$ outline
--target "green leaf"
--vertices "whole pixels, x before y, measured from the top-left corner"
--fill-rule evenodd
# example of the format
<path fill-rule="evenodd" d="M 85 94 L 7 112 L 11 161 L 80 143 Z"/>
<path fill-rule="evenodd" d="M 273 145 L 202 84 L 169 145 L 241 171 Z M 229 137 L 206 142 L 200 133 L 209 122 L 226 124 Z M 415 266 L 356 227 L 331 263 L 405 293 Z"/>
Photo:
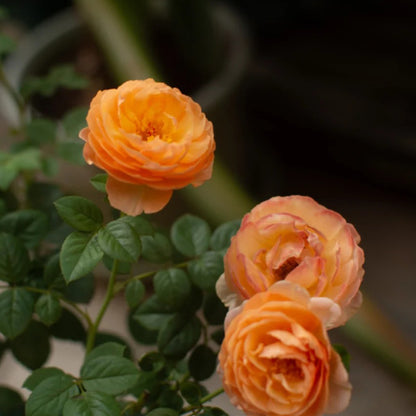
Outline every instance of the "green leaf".
<path fill-rule="evenodd" d="M 0 386 L 0 416 L 24 416 L 24 402 L 22 398 L 18 392 L 9 388 L 4 386 Z"/>
<path fill-rule="evenodd" d="M 75 281 L 70 282 L 63 291 L 64 297 L 68 300 L 78 303 L 82 303 L 86 304 L 90 302 L 94 294 L 95 284 L 94 278 L 93 274 L 90 273 L 85 276 Z"/>
<path fill-rule="evenodd" d="M 180 387 L 181 394 L 190 405 L 197 405 L 200 403 L 202 396 L 202 390 L 198 384 L 193 382 L 187 381 L 183 383 L 182 383 Z"/>
<path fill-rule="evenodd" d="M 147 353 L 140 358 L 139 363 L 140 368 L 146 371 L 156 372 L 156 373 L 160 371 L 164 368 L 166 364 L 166 360 L 164 356 L 158 352 L 151 352 Z"/>
<path fill-rule="evenodd" d="M 33 370 L 39 368 L 45 363 L 49 356 L 50 351 L 49 332 L 46 326 L 36 321 L 32 321 L 23 333 L 12 340 L 10 344 L 13 355 L 19 362 L 28 368 Z"/>
<path fill-rule="evenodd" d="M 214 325 L 223 325 L 227 311 L 227 309 L 218 297 L 214 291 L 210 293 L 206 294 L 203 305 L 203 313 L 206 320 L 209 324 Z"/>
<path fill-rule="evenodd" d="M 214 372 L 216 368 L 217 360 L 217 356 L 210 348 L 205 345 L 200 345 L 193 350 L 189 359 L 189 369 L 192 377 L 197 380 L 200 381 L 208 379 Z"/>
<path fill-rule="evenodd" d="M 63 416 L 120 416 L 120 409 L 117 401 L 111 396 L 104 393 L 92 391 L 88 391 L 81 396 L 76 398 L 73 398 L 66 402 L 63 411 Z"/>
<path fill-rule="evenodd" d="M 224 264 L 223 257 L 219 252 L 210 251 L 205 253 L 199 258 L 192 261 L 188 264 L 188 271 L 192 281 L 198 287 L 203 290 L 211 291 L 215 290 L 215 285 L 218 279 L 224 270 Z"/>
<path fill-rule="evenodd" d="M 118 261 L 117 268 L 117 274 L 130 274 L 131 272 L 132 267 L 132 263 Z M 103 259 L 103 263 L 106 268 L 111 272 L 114 264 L 114 259 L 113 259 L 109 256 L 105 254 L 104 253 Z"/>
<path fill-rule="evenodd" d="M 151 330 L 142 325 L 139 320 L 134 317 L 137 311 L 132 311 L 128 316 L 128 325 L 129 331 L 133 338 L 138 342 L 144 345 L 154 345 L 157 339 L 158 331 L 156 330 Z"/>
<path fill-rule="evenodd" d="M 153 280 L 154 288 L 157 297 L 164 303 L 171 307 L 175 306 L 176 308 L 180 308 L 190 295 L 191 291 L 191 285 L 187 275 L 182 269 L 170 268 L 172 269 L 162 270 L 156 273 Z"/>
<path fill-rule="evenodd" d="M 11 184 L 18 174 L 17 170 L 12 168 L 9 166 L 4 166 L 0 165 L 0 190 L 5 191 L 8 189 Z"/>
<path fill-rule="evenodd" d="M 160 407 L 162 408 L 157 408 L 150 411 L 146 416 L 179 416 L 179 412 L 170 408 L 166 408 Z"/>
<path fill-rule="evenodd" d="M 94 188 L 101 192 L 106 193 L 106 185 L 108 177 L 108 174 L 104 173 L 102 174 L 98 174 L 91 178 L 90 181 L 90 182 Z"/>
<path fill-rule="evenodd" d="M 210 407 L 206 406 L 208 407 L 204 407 L 202 412 L 199 414 L 202 416 L 228 416 L 228 414 L 223 410 L 217 407 Z"/>
<path fill-rule="evenodd" d="M 16 48 L 16 44 L 14 40 L 2 33 L 0 33 L 0 56 L 3 55 L 7 54 L 11 52 Z"/>
<path fill-rule="evenodd" d="M 134 308 L 139 305 L 139 304 L 142 300 L 145 294 L 145 287 L 143 283 L 139 280 L 131 280 L 127 285 L 125 291 L 125 296 L 127 303 L 130 308 Z"/>
<path fill-rule="evenodd" d="M 67 283 L 77 280 L 91 272 L 100 261 L 104 254 L 98 243 L 96 235 L 92 235 L 78 232 L 74 232 L 67 237 L 63 243 L 60 255 L 60 263 L 62 272 Z"/>
<path fill-rule="evenodd" d="M 133 319 L 148 330 L 159 330 L 173 315 L 172 310 L 163 302 L 155 295 L 148 298 L 133 314 Z"/>
<path fill-rule="evenodd" d="M 201 325 L 199 320 L 195 316 L 191 317 L 177 314 L 167 321 L 162 327 L 159 332 L 157 342 L 159 350 L 164 354 L 168 356 L 184 356 L 197 342 L 201 333 Z"/>
<path fill-rule="evenodd" d="M 100 209 L 91 201 L 85 198 L 77 196 L 66 196 L 57 200 L 54 204 L 61 218 L 68 224 L 79 231 L 88 232 L 94 232 L 103 224 L 103 215 Z"/>
<path fill-rule="evenodd" d="M 71 110 L 66 114 L 62 120 L 62 124 L 64 128 L 66 135 L 70 138 L 78 139 L 79 131 L 87 125 L 86 121 L 86 117 L 88 112 L 88 107 L 79 107 Z"/>
<path fill-rule="evenodd" d="M 6 337 L 12 339 L 22 333 L 28 326 L 32 316 L 33 311 L 34 299 L 31 293 L 22 288 L 11 288 L 0 293 L 0 332 Z"/>
<path fill-rule="evenodd" d="M 32 373 L 24 382 L 23 387 L 27 389 L 32 391 L 43 381 L 48 378 L 55 376 L 66 375 L 61 369 L 54 367 L 46 367 L 44 368 L 40 368 L 32 372 Z"/>
<path fill-rule="evenodd" d="M 225 223 L 219 226 L 213 233 L 210 240 L 210 245 L 213 250 L 219 250 L 217 251 L 223 250 L 228 248 L 231 242 L 231 237 L 235 235 L 239 228 L 240 228 L 241 220 L 234 220 Z"/>
<path fill-rule="evenodd" d="M 63 87 L 71 89 L 83 89 L 88 85 L 88 81 L 83 77 L 77 73 L 71 65 L 60 65 L 52 68 L 46 76 L 42 77 L 34 77 L 36 76 L 27 77 L 24 81 L 21 88 L 21 94 L 27 98 L 34 94 L 39 94 L 45 96 L 52 96 L 58 88 Z"/>
<path fill-rule="evenodd" d="M 28 122 L 25 126 L 25 133 L 29 142 L 31 145 L 40 146 L 46 143 L 52 143 L 55 141 L 56 133 L 56 124 L 51 120 L 44 118 L 37 118 Z"/>
<path fill-rule="evenodd" d="M 136 233 L 141 236 L 152 235 L 154 234 L 154 230 L 152 225 L 151 224 L 143 215 L 133 217 L 131 216 L 124 216 L 118 219 L 117 221 L 122 223 L 123 222 L 129 224 Z"/>
<path fill-rule="evenodd" d="M 42 168 L 41 166 L 42 171 L 45 175 L 50 177 L 54 177 L 58 174 L 59 170 L 59 165 L 57 160 L 53 156 L 49 157 L 45 156 L 42 160 Z"/>
<path fill-rule="evenodd" d="M 347 350 L 343 345 L 337 344 L 333 344 L 332 346 L 334 350 L 338 353 L 344 366 L 347 371 L 348 373 L 350 369 L 350 355 Z"/>
<path fill-rule="evenodd" d="M 42 322 L 48 326 L 56 322 L 60 317 L 62 312 L 62 308 L 59 299 L 55 296 L 49 293 L 48 294 L 44 294 L 39 297 L 36 303 L 35 307 L 35 311 L 39 317 Z"/>
<path fill-rule="evenodd" d="M 176 249 L 181 253 L 189 257 L 194 257 L 203 253 L 208 249 L 209 245 L 211 232 L 207 222 L 195 216 L 187 214 L 175 221 L 171 229 L 171 239 Z"/>
<path fill-rule="evenodd" d="M 128 221 L 124 220 L 125 217 L 109 223 L 98 231 L 98 242 L 102 250 L 109 256 L 114 259 L 132 263 L 136 262 L 140 254 L 141 250 L 140 236 L 134 228 L 130 225 Z"/>
<path fill-rule="evenodd" d="M 57 152 L 60 158 L 76 165 L 81 165 L 79 166 L 85 165 L 85 161 L 83 157 L 83 149 L 84 143 L 78 141 L 76 142 L 59 142 L 57 145 Z"/>
<path fill-rule="evenodd" d="M 13 170 L 18 172 L 23 171 L 36 170 L 40 170 L 42 166 L 41 159 L 42 161 L 42 154 L 40 149 L 31 147 L 30 148 L 26 148 L 16 153 L 12 154 L 8 161 L 6 166 Z"/>
<path fill-rule="evenodd" d="M 173 409 L 179 411 L 182 409 L 183 405 L 183 400 L 182 398 L 177 391 L 174 391 L 168 388 L 166 388 L 159 396 L 157 400 L 157 405 L 163 407 Z"/>
<path fill-rule="evenodd" d="M 63 308 L 61 316 L 58 321 L 49 327 L 50 334 L 55 337 L 60 339 L 85 342 L 86 337 L 86 333 L 84 328 L 80 320 L 71 312 L 67 309 Z"/>
<path fill-rule="evenodd" d="M 26 404 L 26 416 L 58 416 L 62 415 L 64 406 L 67 401 L 78 394 L 78 389 L 72 377 L 68 375 L 56 375 L 43 380 L 33 391 Z"/>
<path fill-rule="evenodd" d="M 89 353 L 87 355 L 84 362 L 103 356 L 112 356 L 123 357 L 124 352 L 126 348 L 125 345 L 120 344 L 115 342 L 106 342 L 96 347 Z"/>
<path fill-rule="evenodd" d="M 22 243 L 17 238 L 10 234 L 2 232 L 0 232 L 0 280 L 8 281 L 13 283 L 21 281 L 26 275 L 29 269 L 30 263 L 28 254 L 26 249 Z"/>
<path fill-rule="evenodd" d="M 48 231 L 48 218 L 43 212 L 36 210 L 28 209 L 26 210 L 22 210 L 9 213 L 0 219 L 0 231 L 6 232 L 15 236 L 24 243 L 27 248 L 32 248 L 36 247 Z"/>
<path fill-rule="evenodd" d="M 81 369 L 81 375 L 85 388 L 89 391 L 98 391 L 112 395 L 118 395 L 134 386 L 138 379 L 138 370 L 134 364 L 129 360 L 125 358 L 114 356 L 101 356 L 88 360 L 87 360 Z"/>
<path fill-rule="evenodd" d="M 119 336 L 109 332 L 98 332 L 96 335 L 94 346 L 97 347 L 104 344 L 109 343 L 113 343 L 121 345 L 124 347 L 124 352 L 123 356 L 127 358 L 131 358 L 131 349 L 126 340 Z"/>
<path fill-rule="evenodd" d="M 156 233 L 152 236 L 141 236 L 142 250 L 142 258 L 150 262 L 155 263 L 165 263 L 171 259 L 173 252 L 172 246 L 169 239 L 165 235 L 161 233 Z"/>
<path fill-rule="evenodd" d="M 59 253 L 57 253 L 48 258 L 44 268 L 43 279 L 48 288 L 56 285 L 61 286 L 60 281 L 63 277 L 60 266 L 59 259 Z"/>

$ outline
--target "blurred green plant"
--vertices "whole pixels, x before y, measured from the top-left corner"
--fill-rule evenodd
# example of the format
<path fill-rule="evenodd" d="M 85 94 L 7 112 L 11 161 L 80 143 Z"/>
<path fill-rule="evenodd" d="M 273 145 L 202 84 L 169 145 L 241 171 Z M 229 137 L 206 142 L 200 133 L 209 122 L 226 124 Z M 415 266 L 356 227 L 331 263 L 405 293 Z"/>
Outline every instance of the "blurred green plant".
<path fill-rule="evenodd" d="M 32 391 L 26 404 L 20 393 L 6 386 L 0 386 L 0 412 L 5 415 L 86 415 L 99 410 L 108 415 L 125 415 L 142 414 L 143 410 L 155 415 L 204 414 L 225 414 L 221 409 L 215 410 L 204 404 L 223 391 L 209 393 L 201 383 L 215 372 L 217 353 L 220 345 L 225 308 L 215 295 L 215 281 L 223 269 L 222 256 L 237 228 L 235 222 L 223 225 L 213 231 L 205 220 L 191 215 L 182 216 L 167 230 L 160 229 L 143 216 L 135 217 L 124 216 L 107 220 L 99 207 L 88 199 L 77 196 L 66 196 L 56 184 L 47 181 L 57 173 L 59 157 L 74 162 L 82 161 L 82 142 L 75 137 L 85 124 L 86 108 L 71 109 L 61 120 L 56 121 L 37 114 L 30 105 L 35 95 L 52 96 L 58 88 L 84 88 L 87 82 L 69 66 L 54 67 L 45 76 L 26 78 L 18 92 L 9 84 L 0 65 L 2 87 L 18 105 L 20 124 L 9 129 L 10 147 L 0 152 L 0 332 L 4 338 L 0 343 L 0 354 L 10 350 L 16 360 L 32 371 L 22 387 Z M 118 336 L 101 332 L 100 325 L 111 301 L 122 291 L 129 307 L 129 326 L 134 340 L 154 347 L 137 362 L 132 349 Z M 43 367 L 49 356 L 53 338 L 75 341 L 85 345 L 86 356 L 78 376 L 53 367 Z M 97 316 L 93 317 L 85 306 L 91 301 L 95 291 L 93 273 L 100 262 L 110 270 L 106 295 Z M 91 179 L 91 186 L 105 193 L 106 174 L 101 174 Z M 134 266 L 140 258 L 146 263 L 147 271 L 137 274 Z M 4 54 L 13 51 L 12 46 L 3 47 Z M 13 45 L 3 37 L 4 44 Z"/>

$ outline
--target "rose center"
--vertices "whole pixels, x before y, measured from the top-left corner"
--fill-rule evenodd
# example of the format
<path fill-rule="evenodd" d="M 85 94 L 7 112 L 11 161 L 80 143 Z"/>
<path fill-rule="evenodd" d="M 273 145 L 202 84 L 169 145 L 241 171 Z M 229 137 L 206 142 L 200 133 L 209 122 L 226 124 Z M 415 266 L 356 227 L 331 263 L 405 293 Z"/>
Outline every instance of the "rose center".
<path fill-rule="evenodd" d="M 277 281 L 282 280 L 284 280 L 288 274 L 298 266 L 298 260 L 294 257 L 290 257 L 282 264 L 276 269 L 273 270 L 273 273 Z"/>
<path fill-rule="evenodd" d="M 292 381 L 300 381 L 304 379 L 304 374 L 302 370 L 298 365 L 297 361 L 294 359 L 289 359 L 271 358 L 271 370 L 273 373 L 282 374 L 288 379 Z"/>
<path fill-rule="evenodd" d="M 140 134 L 143 140 L 148 142 L 153 140 L 157 138 L 159 138 L 162 140 L 169 142 L 172 141 L 168 138 L 165 138 L 163 134 L 163 122 L 153 121 L 152 122 L 148 122 L 142 129 L 141 128 L 139 134 Z"/>

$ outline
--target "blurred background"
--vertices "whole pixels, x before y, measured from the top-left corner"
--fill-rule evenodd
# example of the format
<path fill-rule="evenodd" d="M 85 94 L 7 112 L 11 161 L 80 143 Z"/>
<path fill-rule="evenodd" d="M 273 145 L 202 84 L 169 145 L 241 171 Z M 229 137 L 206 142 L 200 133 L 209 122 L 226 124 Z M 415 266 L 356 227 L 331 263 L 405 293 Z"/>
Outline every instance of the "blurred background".
<path fill-rule="evenodd" d="M 363 315 L 352 330 L 335 330 L 332 339 L 345 345 L 351 353 L 351 378 L 354 389 L 351 405 L 342 415 L 411 415 L 416 411 L 415 389 L 416 374 L 409 375 L 416 362 L 416 242 L 416 2 L 409 0 L 384 1 L 366 0 L 335 1 L 327 0 L 217 0 L 115 1 L 105 0 L 3 1 L 2 5 L 10 12 L 3 29 L 15 37 L 20 46 L 6 63 L 14 83 L 19 83 L 23 76 L 44 74 L 52 64 L 69 62 L 90 79 L 90 87 L 80 92 L 60 91 L 51 98 L 36 97 L 36 112 L 58 118 L 73 105 L 87 105 L 97 89 L 117 86 L 124 79 L 151 76 L 175 86 L 194 97 L 213 122 L 216 134 L 219 174 L 212 187 L 202 191 L 208 202 L 200 194 L 178 193 L 162 221 L 167 221 L 185 209 L 198 214 L 207 209 L 212 222 L 239 217 L 256 203 L 276 195 L 302 194 L 311 196 L 324 205 L 339 212 L 358 229 L 366 255 L 364 291 L 366 297 Z M 395 352 L 395 357 L 407 361 L 400 367 L 390 355 L 377 351 L 377 346 Z M 387 337 L 375 340 L 376 350 L 366 337 L 373 330 Z M 3 119 L 10 118 L 10 111 L 2 106 Z M 8 377 L 0 368 L 0 379 L 7 381 Z M 373 329 L 359 326 L 370 321 Z"/>

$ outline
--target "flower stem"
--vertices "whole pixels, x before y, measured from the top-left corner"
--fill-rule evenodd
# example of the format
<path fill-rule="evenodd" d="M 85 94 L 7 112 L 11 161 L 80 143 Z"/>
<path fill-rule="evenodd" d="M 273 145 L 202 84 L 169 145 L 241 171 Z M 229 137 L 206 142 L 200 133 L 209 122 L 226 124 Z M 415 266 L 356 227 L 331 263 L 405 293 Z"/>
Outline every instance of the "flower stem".
<path fill-rule="evenodd" d="M 76 303 L 64 298 L 62 294 L 58 292 L 53 292 L 53 293 L 58 299 L 64 303 L 68 304 L 70 306 L 80 315 L 84 318 L 87 323 L 88 327 L 94 326 L 91 318 L 88 313 L 81 309 Z M 44 294 L 48 294 L 52 293 L 50 290 L 38 288 L 27 286 L 23 286 L 22 288 L 30 292 Z M 10 287 L 11 286 L 6 286 L 0 285 L 0 289 L 9 289 Z"/>
<path fill-rule="evenodd" d="M 114 287 L 118 270 L 118 266 L 119 262 L 118 260 L 114 260 L 112 269 L 107 288 L 106 296 L 96 319 L 92 326 L 89 328 L 87 341 L 86 348 L 86 353 L 88 353 L 93 349 L 98 328 L 105 313 L 108 307 L 108 306 L 115 294 Z"/>
<path fill-rule="evenodd" d="M 188 406 L 183 408 L 181 412 L 181 414 L 183 414 L 192 411 L 200 406 L 200 405 L 205 403 L 211 400 L 221 394 L 224 393 L 224 389 L 222 388 L 220 388 L 207 395 L 202 398 L 200 402 L 197 406 L 193 405 Z"/>

